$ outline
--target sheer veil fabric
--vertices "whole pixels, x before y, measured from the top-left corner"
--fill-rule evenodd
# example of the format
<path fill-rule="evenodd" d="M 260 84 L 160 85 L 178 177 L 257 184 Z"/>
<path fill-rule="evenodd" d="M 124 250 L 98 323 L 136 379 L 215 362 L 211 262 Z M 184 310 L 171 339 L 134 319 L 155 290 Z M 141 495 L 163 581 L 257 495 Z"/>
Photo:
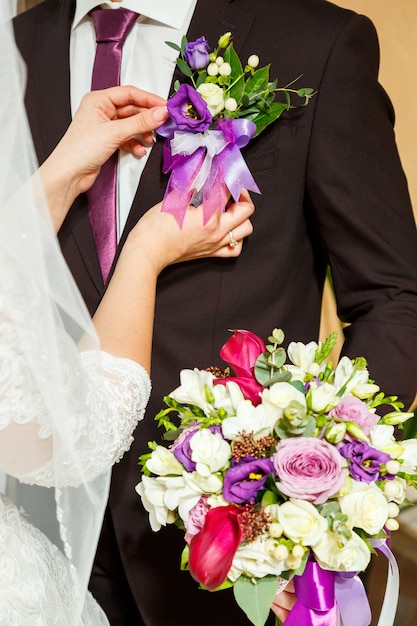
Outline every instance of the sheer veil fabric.
<path fill-rule="evenodd" d="M 61 545 L 70 565 L 74 601 L 71 613 L 71 624 L 79 626 L 92 563 L 96 548 L 109 488 L 110 473 L 101 471 L 95 476 L 85 470 L 85 458 L 79 455 L 80 438 L 90 435 L 77 430 L 77 421 L 88 401 L 89 388 L 85 381 L 85 373 L 79 355 L 79 345 L 90 353 L 90 361 L 99 371 L 102 357 L 91 320 L 61 254 L 51 226 L 40 183 L 35 173 L 37 166 L 24 107 L 25 68 L 16 49 L 7 7 L 0 2 L 0 139 L 2 148 L 0 154 L 0 349 L 7 328 L 12 328 L 16 349 L 25 360 L 28 374 L 25 383 L 28 393 L 36 389 L 36 403 L 30 406 L 34 415 L 17 414 L 7 427 L 10 411 L 19 412 L 19 400 L 7 403 L 14 381 L 13 360 L 0 365 L 0 454 L 2 469 L 11 476 L 28 483 L 48 484 L 53 473 L 55 507 L 46 507 L 44 519 L 39 518 L 37 525 L 42 532 L 55 523 L 59 531 Z M 60 485 L 59 477 L 65 464 L 72 466 L 71 480 Z"/>

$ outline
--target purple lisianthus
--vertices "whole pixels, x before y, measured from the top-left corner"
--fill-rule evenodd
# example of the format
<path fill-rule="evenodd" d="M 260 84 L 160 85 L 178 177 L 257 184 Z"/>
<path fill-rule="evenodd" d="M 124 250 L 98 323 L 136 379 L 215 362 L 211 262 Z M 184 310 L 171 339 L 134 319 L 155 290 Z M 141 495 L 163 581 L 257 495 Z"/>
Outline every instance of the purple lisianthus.
<path fill-rule="evenodd" d="M 196 463 L 192 458 L 192 450 L 190 444 L 190 442 L 193 437 L 200 429 L 200 425 L 193 425 L 183 430 L 170 448 L 176 458 L 184 467 L 187 472 L 193 472 L 196 468 Z M 220 426 L 210 426 L 208 429 L 214 434 L 219 433 L 223 439 L 222 431 Z"/>
<path fill-rule="evenodd" d="M 186 471 L 190 472 L 194 471 L 196 467 L 196 463 L 192 460 L 191 455 L 192 451 L 190 445 L 190 440 L 199 429 L 199 425 L 191 426 L 183 430 L 179 436 L 171 446 L 170 448 L 179 462 L 183 465 Z"/>
<path fill-rule="evenodd" d="M 352 396 L 346 396 L 340 400 L 339 404 L 329 412 L 329 416 L 336 417 L 345 421 L 350 421 L 359 425 L 366 435 L 369 435 L 371 430 L 378 422 L 380 418 L 377 414 L 371 412 L 363 401 L 356 397 Z"/>
<path fill-rule="evenodd" d="M 191 133 L 203 132 L 209 128 L 212 121 L 212 116 L 205 101 L 193 87 L 187 84 L 181 84 L 177 91 L 167 102 L 167 107 L 169 114 L 169 120 L 158 129 L 159 134 L 166 137 L 172 137 L 175 131 L 193 132 Z"/>
<path fill-rule="evenodd" d="M 366 441 L 355 441 L 339 447 L 339 453 L 344 457 L 350 461 L 349 466 L 349 472 L 353 479 L 363 482 L 369 483 L 380 479 L 382 466 L 391 460 L 391 456 L 372 447 Z"/>
<path fill-rule="evenodd" d="M 210 49 L 207 41 L 204 36 L 203 36 L 192 42 L 187 43 L 184 53 L 184 57 L 192 69 L 199 70 L 203 69 L 208 66 L 209 60 L 209 55 Z"/>
<path fill-rule="evenodd" d="M 228 469 L 224 476 L 223 495 L 226 501 L 234 503 L 241 504 L 254 501 L 257 494 L 264 486 L 268 476 L 273 470 L 273 465 L 271 459 L 256 459 L 252 457 L 246 457 Z"/>

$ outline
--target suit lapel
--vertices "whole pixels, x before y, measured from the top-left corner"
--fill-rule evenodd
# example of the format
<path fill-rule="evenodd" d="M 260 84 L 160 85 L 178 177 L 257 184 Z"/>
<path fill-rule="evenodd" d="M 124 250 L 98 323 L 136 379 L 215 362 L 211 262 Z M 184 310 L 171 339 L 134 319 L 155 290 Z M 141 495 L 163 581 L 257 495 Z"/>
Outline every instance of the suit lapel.
<path fill-rule="evenodd" d="M 35 89 L 36 108 L 39 113 L 34 121 L 39 126 L 39 136 L 37 140 L 39 161 L 43 161 L 53 150 L 64 134 L 71 121 L 69 47 L 70 33 L 76 2 L 63 1 L 59 2 L 54 1 L 52 17 L 41 25 L 39 32 L 39 62 L 36 67 L 39 74 L 39 85 L 51 85 L 51 89 Z M 66 219 L 60 233 L 61 243 L 70 265 L 74 246 L 97 290 L 101 294 L 103 290 L 103 282 L 95 245 L 87 212 L 86 196 L 82 194 L 75 202 Z"/>

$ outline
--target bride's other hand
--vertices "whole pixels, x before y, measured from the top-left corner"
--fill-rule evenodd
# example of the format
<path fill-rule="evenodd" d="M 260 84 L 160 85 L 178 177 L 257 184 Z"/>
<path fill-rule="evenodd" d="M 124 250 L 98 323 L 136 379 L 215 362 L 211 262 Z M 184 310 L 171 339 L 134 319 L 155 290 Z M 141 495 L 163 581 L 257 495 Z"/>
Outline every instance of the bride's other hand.
<path fill-rule="evenodd" d="M 168 265 L 189 260 L 207 257 L 218 257 L 227 258 L 239 256 L 242 250 L 243 240 L 252 233 L 253 229 L 250 218 L 254 210 L 254 206 L 248 192 L 243 190 L 238 202 L 230 204 L 226 212 L 216 211 L 207 222 L 203 224 L 203 206 L 195 208 L 190 206 L 186 213 L 182 228 L 180 228 L 172 215 L 161 212 L 161 204 L 154 206 L 142 217 L 130 234 L 127 243 L 142 250 L 148 250 L 148 257 L 155 265 L 155 269 L 158 273 Z"/>
<path fill-rule="evenodd" d="M 297 599 L 295 594 L 294 583 L 292 579 L 288 584 L 283 591 L 276 595 L 276 596 L 271 607 L 272 610 L 279 619 L 284 623 L 295 604 Z"/>
<path fill-rule="evenodd" d="M 137 156 L 141 156 L 146 152 L 142 144 L 149 145 L 153 143 L 152 132 L 164 123 L 167 119 L 166 101 L 158 96 L 131 86 L 122 86 L 88 93 L 84 96 L 71 124 L 63 137 L 48 159 L 40 166 L 40 172 L 55 229 L 59 229 L 71 204 L 79 194 L 88 190 L 94 182 L 103 164 L 117 149 L 122 148 L 131 152 Z"/>
<path fill-rule="evenodd" d="M 156 205 L 145 214 L 130 233 L 123 247 L 112 278 L 94 319 L 102 344 L 103 349 L 116 356 L 121 356 L 135 360 L 150 371 L 150 360 L 156 284 L 158 274 L 168 265 L 193 259 L 208 257 L 233 258 L 241 253 L 243 239 L 252 233 L 253 228 L 250 220 L 254 207 L 247 191 L 243 191 L 238 203 L 232 203 L 226 212 L 216 212 L 204 226 L 202 207 L 188 208 L 182 230 L 172 215 L 161 212 L 161 205 Z M 238 245 L 231 245 L 235 239 Z"/>

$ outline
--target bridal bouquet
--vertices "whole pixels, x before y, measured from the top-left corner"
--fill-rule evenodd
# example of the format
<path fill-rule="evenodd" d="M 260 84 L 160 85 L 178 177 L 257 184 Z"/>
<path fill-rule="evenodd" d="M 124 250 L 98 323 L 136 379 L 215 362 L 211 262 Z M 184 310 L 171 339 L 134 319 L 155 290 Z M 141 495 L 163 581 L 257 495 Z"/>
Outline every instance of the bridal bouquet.
<path fill-rule="evenodd" d="M 144 473 L 137 487 L 154 532 L 173 522 L 184 531 L 185 546 L 182 557 L 182 569 L 188 569 L 201 586 L 211 591 L 233 586 L 235 599 L 254 625 L 263 626 L 275 594 L 293 576 L 298 600 L 286 624 L 310 626 L 320 617 L 327 626 L 337 626 L 339 613 L 345 626 L 367 626 L 370 622 L 369 604 L 357 573 L 365 570 L 376 549 L 393 559 L 386 541 L 389 532 L 397 529 L 400 505 L 406 504 L 406 487 L 416 485 L 417 439 L 397 441 L 393 431 L 412 416 L 394 396 L 387 397 L 369 377 L 365 359 L 342 357 L 335 370 L 327 359 L 336 341 L 335 333 L 322 343 L 290 343 L 286 352 L 282 345 L 284 337 L 282 330 L 274 329 L 266 344 L 252 332 L 236 330 L 219 354 L 229 366 L 225 371 L 218 368 L 183 370 L 180 375 L 180 386 L 164 399 L 167 407 L 155 417 L 164 429 L 167 446 L 150 443 L 151 452 L 140 459 Z"/>
<path fill-rule="evenodd" d="M 290 85 L 278 89 L 277 81 L 269 82 L 269 66 L 258 68 L 259 60 L 258 55 L 251 55 L 244 68 L 234 49 L 230 31 L 219 38 L 217 46 L 212 52 L 204 36 L 190 43 L 184 36 L 180 47 L 170 42 L 166 43 L 179 53 L 176 64 L 185 77 L 186 83 L 175 82 L 175 93 L 168 101 L 169 121 L 158 129 L 158 133 L 165 138 L 163 172 L 171 172 L 161 210 L 173 214 L 181 228 L 187 207 L 190 203 L 196 206 L 204 202 L 204 218 L 206 222 L 219 207 L 224 209 L 229 193 L 237 202 L 243 187 L 260 194 L 258 188 L 240 152 L 248 143 L 286 110 L 292 108 L 291 96 L 301 98 L 302 104 L 306 105 L 313 94 L 312 88 L 292 89 Z M 284 102 L 275 101 L 276 91 L 284 96 Z"/>

